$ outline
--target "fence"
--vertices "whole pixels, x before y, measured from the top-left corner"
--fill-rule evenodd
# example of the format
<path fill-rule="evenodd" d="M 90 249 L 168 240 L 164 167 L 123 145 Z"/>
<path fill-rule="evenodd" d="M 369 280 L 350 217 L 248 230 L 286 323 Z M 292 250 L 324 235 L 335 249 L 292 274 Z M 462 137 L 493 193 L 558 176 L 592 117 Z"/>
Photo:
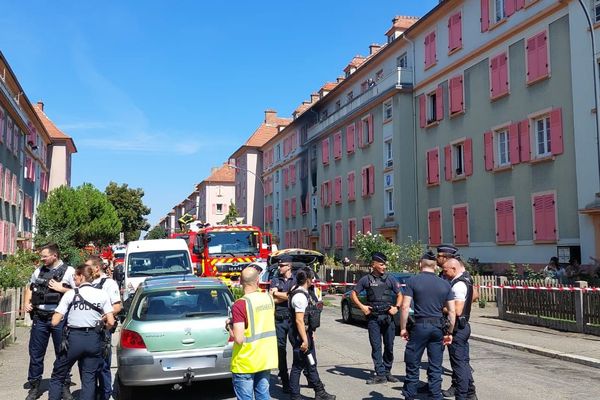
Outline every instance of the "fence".
<path fill-rule="evenodd" d="M 496 290 L 499 318 L 515 322 L 567 331 L 593 334 L 600 336 L 600 292 L 594 291 L 572 290 L 536 290 L 535 287 L 562 287 L 554 280 L 524 281 L 509 281 L 504 277 L 500 277 L 500 284 L 507 286 L 513 285 L 530 287 L 527 289 L 500 288 Z M 580 281 L 575 283 L 574 287 L 581 288 L 587 288 L 587 282 Z"/>
<path fill-rule="evenodd" d="M 23 297 L 24 299 L 24 288 L 18 289 L 0 290 L 0 349 L 12 341 L 14 341 L 16 325 L 17 319 L 27 319 L 24 310 Z"/>
<path fill-rule="evenodd" d="M 475 275 L 473 277 L 474 281 L 474 285 L 485 286 L 489 286 L 496 285 L 498 277 L 491 275 Z M 487 287 L 478 287 L 479 295 L 479 299 L 488 302 L 496 302 L 496 294 L 494 289 Z"/>

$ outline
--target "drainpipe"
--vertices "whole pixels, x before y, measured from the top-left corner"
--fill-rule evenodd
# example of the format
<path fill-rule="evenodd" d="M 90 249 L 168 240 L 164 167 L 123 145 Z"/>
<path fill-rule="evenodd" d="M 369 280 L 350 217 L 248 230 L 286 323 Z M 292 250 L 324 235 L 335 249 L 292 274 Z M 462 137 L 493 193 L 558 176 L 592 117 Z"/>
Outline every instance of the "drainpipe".
<path fill-rule="evenodd" d="M 599 106 L 600 102 L 599 97 L 600 92 L 598 88 L 598 68 L 596 56 L 596 48 L 594 28 L 588 8 L 584 5 L 583 0 L 578 0 L 579 3 L 585 15 L 587 21 L 591 39 L 592 61 L 594 84 L 594 93 L 596 124 L 597 157 L 599 180 L 599 193 L 600 191 L 600 111 Z"/>
<path fill-rule="evenodd" d="M 412 116 L 413 124 L 413 129 L 414 151 L 413 159 L 415 183 L 415 202 L 416 226 L 416 230 L 417 240 L 420 240 L 419 206 L 419 192 L 418 175 L 417 136 L 417 117 L 416 112 L 417 106 L 416 102 L 417 102 L 414 90 L 416 80 L 415 75 L 416 64 L 415 47 L 414 42 L 405 35 L 403 33 L 402 38 L 408 42 L 412 49 L 413 62 L 412 63 L 412 72 L 413 118 Z"/>

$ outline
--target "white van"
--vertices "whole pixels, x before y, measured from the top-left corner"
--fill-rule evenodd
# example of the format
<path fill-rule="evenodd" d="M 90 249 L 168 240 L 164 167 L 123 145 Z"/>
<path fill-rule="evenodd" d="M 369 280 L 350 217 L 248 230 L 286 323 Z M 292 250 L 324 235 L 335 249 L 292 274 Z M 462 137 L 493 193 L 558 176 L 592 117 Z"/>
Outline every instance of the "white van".
<path fill-rule="evenodd" d="M 177 238 L 175 239 L 165 239 L 134 241 L 129 242 L 126 249 L 124 268 L 124 286 L 123 301 L 133 295 L 139 284 L 149 277 L 189 274 L 193 273 L 191 257 L 189 251 L 187 243 L 182 239 Z"/>

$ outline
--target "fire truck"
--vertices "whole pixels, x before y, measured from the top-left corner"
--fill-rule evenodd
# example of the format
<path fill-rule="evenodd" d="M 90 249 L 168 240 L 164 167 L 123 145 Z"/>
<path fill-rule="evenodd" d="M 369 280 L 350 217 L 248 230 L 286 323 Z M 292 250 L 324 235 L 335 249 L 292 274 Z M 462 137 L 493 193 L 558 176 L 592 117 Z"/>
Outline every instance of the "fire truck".
<path fill-rule="evenodd" d="M 218 277 L 230 285 L 238 281 L 242 269 L 251 263 L 258 263 L 266 267 L 266 262 L 272 248 L 272 237 L 270 233 L 262 232 L 259 227 L 247 225 L 218 225 L 199 228 L 197 231 L 191 231 L 184 233 L 176 233 L 171 235 L 172 238 L 181 238 L 187 241 L 195 268 L 196 274 L 203 277 Z"/>

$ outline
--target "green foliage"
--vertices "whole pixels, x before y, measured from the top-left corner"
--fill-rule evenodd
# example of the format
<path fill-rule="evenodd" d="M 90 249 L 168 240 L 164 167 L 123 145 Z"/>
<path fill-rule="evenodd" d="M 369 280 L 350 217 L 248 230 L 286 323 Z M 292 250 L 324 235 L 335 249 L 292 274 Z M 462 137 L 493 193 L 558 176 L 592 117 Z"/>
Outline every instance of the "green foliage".
<path fill-rule="evenodd" d="M 506 270 L 506 275 L 509 280 L 515 280 L 519 278 L 519 274 L 517 268 L 515 264 L 511 262 L 509 262 L 509 267 L 507 271 Z"/>
<path fill-rule="evenodd" d="M 35 265 L 40 261 L 39 255 L 31 251 L 19 249 L 15 254 L 9 256 L 0 262 L 0 288 L 4 289 L 13 288 L 20 288 L 25 286 L 29 280 L 31 275 L 35 269 Z"/>
<path fill-rule="evenodd" d="M 528 280 L 533 280 L 544 279 L 545 277 L 543 273 L 544 272 L 535 272 L 531 267 L 529 264 L 523 264 L 524 270 L 524 278 Z"/>
<path fill-rule="evenodd" d="M 105 190 L 106 196 L 115 209 L 122 226 L 126 242 L 139 239 L 141 231 L 150 229 L 150 225 L 145 217 L 152 212 L 150 208 L 144 205 L 142 199 L 144 195 L 143 189 L 139 188 L 129 188 L 127 183 L 120 185 L 111 181 Z"/>
<path fill-rule="evenodd" d="M 485 308 L 487 303 L 487 301 L 485 299 L 481 298 L 478 302 L 479 308 Z"/>
<path fill-rule="evenodd" d="M 377 234 L 373 234 L 369 232 L 365 234 L 358 232 L 354 239 L 354 243 L 356 250 L 356 255 L 359 260 L 366 264 L 370 263 L 371 259 L 371 254 L 376 251 L 381 252 L 386 255 L 388 262 L 388 269 L 392 271 L 399 271 L 403 270 L 413 272 L 418 271 L 418 262 L 426 247 L 423 244 L 410 238 L 408 242 L 397 244 L 387 241 L 383 235 Z"/>
<path fill-rule="evenodd" d="M 230 289 L 234 297 L 234 300 L 238 300 L 240 298 L 244 296 L 244 292 L 243 288 L 239 287 L 230 287 Z"/>
<path fill-rule="evenodd" d="M 220 222 L 221 224 L 226 225 L 231 225 L 236 223 L 236 219 L 239 218 L 239 214 L 237 209 L 234 203 L 232 201 L 229 206 L 228 214 L 225 216 L 224 220 Z"/>
<path fill-rule="evenodd" d="M 419 261 L 426 249 L 426 245 L 417 240 L 416 242 L 413 238 L 409 236 L 409 240 L 406 242 L 401 242 L 398 246 L 398 259 L 399 269 L 415 273 L 419 271 Z"/>
<path fill-rule="evenodd" d="M 165 229 L 160 225 L 157 225 L 151 229 L 147 234 L 145 239 L 149 240 L 152 239 L 162 239 L 167 237 L 167 233 Z"/>
<path fill-rule="evenodd" d="M 333 267 L 337 267 L 341 266 L 341 262 L 340 262 L 336 259 L 335 255 L 324 254 L 324 258 L 323 263 L 324 266 Z"/>
<path fill-rule="evenodd" d="M 80 250 L 90 243 L 100 247 L 107 245 L 116 241 L 121 230 L 121 223 L 114 208 L 108 201 L 106 195 L 90 184 L 84 184 L 76 188 L 62 186 L 52 191 L 45 202 L 41 203 L 38 208 L 37 233 L 34 240 L 37 247 L 52 242 L 58 245 L 63 259 L 74 266 L 81 258 Z"/>

